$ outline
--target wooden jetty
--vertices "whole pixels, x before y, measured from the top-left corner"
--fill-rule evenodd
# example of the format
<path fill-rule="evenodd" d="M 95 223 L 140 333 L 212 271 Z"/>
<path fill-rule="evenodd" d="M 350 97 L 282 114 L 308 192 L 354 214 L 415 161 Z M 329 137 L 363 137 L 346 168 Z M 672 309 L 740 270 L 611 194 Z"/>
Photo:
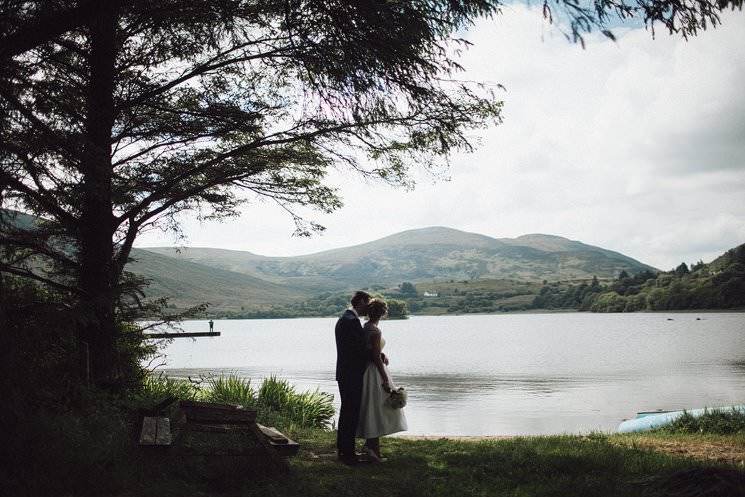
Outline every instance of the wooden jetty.
<path fill-rule="evenodd" d="M 176 338 L 183 338 L 206 337 L 213 337 L 220 336 L 222 332 L 216 331 L 210 332 L 204 332 L 164 333 L 144 333 L 145 337 L 149 339 Z"/>

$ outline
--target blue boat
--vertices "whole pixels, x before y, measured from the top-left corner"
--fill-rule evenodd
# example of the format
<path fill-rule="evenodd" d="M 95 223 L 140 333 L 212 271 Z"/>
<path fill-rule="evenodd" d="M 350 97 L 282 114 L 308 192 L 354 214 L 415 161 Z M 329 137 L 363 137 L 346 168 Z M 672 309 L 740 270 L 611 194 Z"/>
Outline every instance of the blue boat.
<path fill-rule="evenodd" d="M 628 420 L 621 423 L 618 429 L 619 433 L 629 433 L 645 431 L 671 424 L 676 419 L 686 413 L 694 417 L 700 416 L 707 412 L 720 411 L 728 412 L 735 411 L 745 414 L 745 406 L 732 406 L 728 407 L 704 408 L 685 411 L 655 412 L 649 412 L 639 413 L 637 418 Z"/>

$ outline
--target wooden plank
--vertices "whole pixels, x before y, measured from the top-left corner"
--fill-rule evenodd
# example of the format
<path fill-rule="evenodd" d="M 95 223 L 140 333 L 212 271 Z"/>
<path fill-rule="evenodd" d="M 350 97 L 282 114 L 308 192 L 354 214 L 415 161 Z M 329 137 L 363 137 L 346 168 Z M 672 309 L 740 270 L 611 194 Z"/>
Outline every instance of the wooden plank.
<path fill-rule="evenodd" d="M 170 422 L 169 418 L 165 417 L 158 417 L 156 424 L 156 432 L 155 445 L 171 445 L 172 441 L 172 437 L 170 427 Z"/>
<path fill-rule="evenodd" d="M 181 338 L 208 337 L 213 337 L 220 336 L 221 332 L 218 331 L 214 332 L 195 332 L 173 333 L 145 333 L 144 336 L 149 339 L 177 338 Z"/>
<path fill-rule="evenodd" d="M 257 425 L 263 434 L 272 442 L 279 444 L 284 444 L 288 443 L 289 439 L 280 432 L 273 427 L 267 427 L 257 423 Z"/>
<path fill-rule="evenodd" d="M 283 457 L 290 457 L 296 455 L 300 448 L 300 444 L 290 439 L 277 430 L 273 427 L 266 427 L 258 423 L 256 425 L 262 433 L 268 440 L 271 446 Z"/>
<path fill-rule="evenodd" d="M 140 445 L 155 445 L 156 441 L 157 429 L 157 419 L 154 417 L 144 417 L 143 419 L 141 432 L 139 442 Z"/>
<path fill-rule="evenodd" d="M 172 437 L 170 427 L 170 420 L 166 417 L 161 417 L 145 416 L 143 419 L 139 442 L 140 445 L 151 446 L 169 446 L 172 442 Z"/>
<path fill-rule="evenodd" d="M 251 424 L 255 422 L 256 416 L 256 411 L 214 411 L 203 409 L 198 409 L 188 408 L 183 410 L 185 411 L 188 423 L 215 424 Z"/>
<path fill-rule="evenodd" d="M 257 415 L 256 411 L 249 411 L 238 406 L 227 404 L 210 403 L 189 401 L 183 401 L 179 404 L 186 415 L 187 423 L 218 424 L 253 424 Z"/>
<path fill-rule="evenodd" d="M 183 408 L 202 408 L 216 410 L 223 410 L 230 411 L 241 410 L 247 412 L 255 412 L 253 411 L 247 411 L 241 406 L 236 404 L 218 403 L 208 402 L 194 401 L 182 400 L 179 405 Z"/>

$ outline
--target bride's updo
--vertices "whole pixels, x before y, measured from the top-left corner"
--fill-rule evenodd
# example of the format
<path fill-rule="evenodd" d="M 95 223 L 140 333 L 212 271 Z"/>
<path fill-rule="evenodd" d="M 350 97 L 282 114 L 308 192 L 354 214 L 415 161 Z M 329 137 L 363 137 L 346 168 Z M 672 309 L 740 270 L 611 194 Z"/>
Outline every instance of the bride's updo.
<path fill-rule="evenodd" d="M 368 304 L 367 311 L 368 317 L 370 321 L 374 322 L 378 321 L 386 314 L 388 309 L 385 301 L 379 298 L 375 298 L 370 300 Z"/>

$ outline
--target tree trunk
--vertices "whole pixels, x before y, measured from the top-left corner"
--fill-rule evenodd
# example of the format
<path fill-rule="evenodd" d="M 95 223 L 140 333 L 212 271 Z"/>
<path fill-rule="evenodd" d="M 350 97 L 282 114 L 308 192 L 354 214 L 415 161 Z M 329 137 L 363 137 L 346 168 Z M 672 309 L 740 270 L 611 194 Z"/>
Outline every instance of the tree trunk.
<path fill-rule="evenodd" d="M 83 307 L 86 312 L 82 325 L 82 334 L 90 352 L 90 379 L 94 385 L 107 387 L 116 382 L 119 368 L 114 308 L 117 276 L 113 264 L 113 242 L 114 220 L 112 209 L 112 181 L 111 134 L 114 120 L 113 107 L 114 73 L 116 54 L 115 28 L 116 24 L 115 7 L 108 2 L 100 2 L 98 13 L 90 24 L 90 72 L 86 132 L 86 140 L 81 163 L 83 195 L 81 207 L 79 242 L 79 262 L 80 266 L 79 285 L 83 293 Z"/>

